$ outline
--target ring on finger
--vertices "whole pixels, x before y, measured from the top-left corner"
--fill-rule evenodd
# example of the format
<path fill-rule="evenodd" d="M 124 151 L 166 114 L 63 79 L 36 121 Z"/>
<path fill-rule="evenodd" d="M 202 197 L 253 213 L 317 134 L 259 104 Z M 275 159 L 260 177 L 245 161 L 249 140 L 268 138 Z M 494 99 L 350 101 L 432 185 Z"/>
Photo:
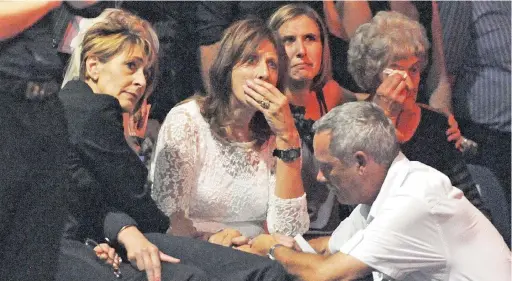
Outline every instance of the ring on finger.
<path fill-rule="evenodd" d="M 392 99 L 388 97 L 383 95 L 377 94 L 377 98 L 381 101 L 387 104 L 388 106 L 393 103 L 393 100 Z"/>
<path fill-rule="evenodd" d="M 262 99 L 262 100 L 258 102 L 262 108 L 267 109 L 269 109 L 270 105 L 270 101 L 267 99 L 266 98 Z"/>
<path fill-rule="evenodd" d="M 383 94 L 377 94 L 377 97 L 384 101 L 388 102 L 392 101 L 390 100 L 392 99 L 387 96 Z"/>

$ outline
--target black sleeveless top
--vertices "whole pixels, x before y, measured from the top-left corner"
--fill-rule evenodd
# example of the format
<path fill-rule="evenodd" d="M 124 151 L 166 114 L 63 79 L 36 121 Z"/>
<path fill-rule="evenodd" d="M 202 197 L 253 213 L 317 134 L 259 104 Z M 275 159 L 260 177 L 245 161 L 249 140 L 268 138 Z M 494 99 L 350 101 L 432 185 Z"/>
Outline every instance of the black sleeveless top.
<path fill-rule="evenodd" d="M 290 104 L 291 111 L 294 118 L 295 124 L 300 136 L 303 143 L 307 145 L 307 147 L 313 152 L 313 137 L 314 135 L 312 131 L 312 127 L 315 120 L 309 119 L 305 119 L 305 106 L 297 106 Z M 322 90 L 316 92 L 317 101 L 319 105 L 320 111 L 321 116 L 325 115 L 328 111 L 327 104 L 326 105 L 325 97 Z"/>
<path fill-rule="evenodd" d="M 314 135 L 312 128 L 315 120 L 305 118 L 305 107 L 301 106 L 297 106 L 290 104 L 291 111 L 295 121 L 295 124 L 300 136 L 302 144 L 302 178 L 308 204 L 308 211 L 312 225 L 306 235 L 329 235 L 349 213 L 349 211 L 346 206 L 342 206 L 334 203 L 330 211 L 329 217 L 321 217 L 320 210 L 324 205 L 329 204 L 328 195 L 329 197 L 329 191 L 323 183 L 316 181 L 316 177 L 318 172 L 318 164 L 315 160 L 313 152 L 313 139 Z M 323 91 L 316 91 L 316 98 L 320 108 L 320 112 L 321 116 L 325 115 L 328 110 Z"/>

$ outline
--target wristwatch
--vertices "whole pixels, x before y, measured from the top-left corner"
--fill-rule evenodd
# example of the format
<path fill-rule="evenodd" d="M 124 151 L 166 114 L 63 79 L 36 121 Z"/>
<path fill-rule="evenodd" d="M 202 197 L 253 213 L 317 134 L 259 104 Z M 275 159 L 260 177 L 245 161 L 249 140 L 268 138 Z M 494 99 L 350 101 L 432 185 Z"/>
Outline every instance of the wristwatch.
<path fill-rule="evenodd" d="M 284 161 L 285 162 L 291 162 L 295 160 L 301 156 L 301 149 L 299 148 L 291 148 L 293 149 L 282 150 L 278 149 L 274 149 L 273 154 L 273 156 L 277 157 Z"/>
<path fill-rule="evenodd" d="M 274 244 L 269 250 L 268 255 L 267 253 L 268 257 L 272 260 L 275 260 L 275 256 L 274 255 L 275 249 L 282 246 L 284 247 L 284 245 L 277 243 L 278 244 Z"/>

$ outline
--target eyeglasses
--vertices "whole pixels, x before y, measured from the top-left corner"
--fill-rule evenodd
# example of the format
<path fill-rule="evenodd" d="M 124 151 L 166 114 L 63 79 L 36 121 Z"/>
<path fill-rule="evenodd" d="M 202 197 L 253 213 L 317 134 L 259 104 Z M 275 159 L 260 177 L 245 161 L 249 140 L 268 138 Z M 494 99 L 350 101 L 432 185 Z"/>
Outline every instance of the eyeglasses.
<path fill-rule="evenodd" d="M 91 239 L 87 238 L 85 241 L 85 245 L 89 246 L 94 249 L 95 247 L 99 246 L 99 243 Z M 113 267 L 113 273 L 116 278 L 120 278 L 122 277 L 121 272 L 119 267 L 117 268 Z M 119 264 L 120 262 L 121 264 L 122 260 L 119 256 Z"/>

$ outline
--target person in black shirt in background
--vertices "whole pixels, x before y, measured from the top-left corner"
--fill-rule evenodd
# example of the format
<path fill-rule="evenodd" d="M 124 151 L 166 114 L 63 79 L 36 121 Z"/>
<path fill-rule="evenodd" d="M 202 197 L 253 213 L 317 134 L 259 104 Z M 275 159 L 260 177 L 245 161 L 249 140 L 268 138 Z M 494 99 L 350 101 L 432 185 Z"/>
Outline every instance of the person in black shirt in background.
<path fill-rule="evenodd" d="M 56 94 L 59 88 L 59 81 L 63 70 L 63 66 L 54 47 L 51 27 L 53 10 L 63 5 L 74 5 L 74 8 L 83 8 L 94 3 L 95 1 L 63 3 L 59 1 L 14 2 L 2 1 L 0 15 L 0 81 L 2 86 L 0 90 L 0 127 L 4 136 L 0 146 L 0 157 L 3 161 L 0 167 L 0 265 L 0 280 L 53 280 L 57 264 L 56 260 L 63 224 L 64 211 L 60 191 L 67 186 L 67 176 L 63 165 L 67 154 L 67 129 L 63 108 Z"/>

